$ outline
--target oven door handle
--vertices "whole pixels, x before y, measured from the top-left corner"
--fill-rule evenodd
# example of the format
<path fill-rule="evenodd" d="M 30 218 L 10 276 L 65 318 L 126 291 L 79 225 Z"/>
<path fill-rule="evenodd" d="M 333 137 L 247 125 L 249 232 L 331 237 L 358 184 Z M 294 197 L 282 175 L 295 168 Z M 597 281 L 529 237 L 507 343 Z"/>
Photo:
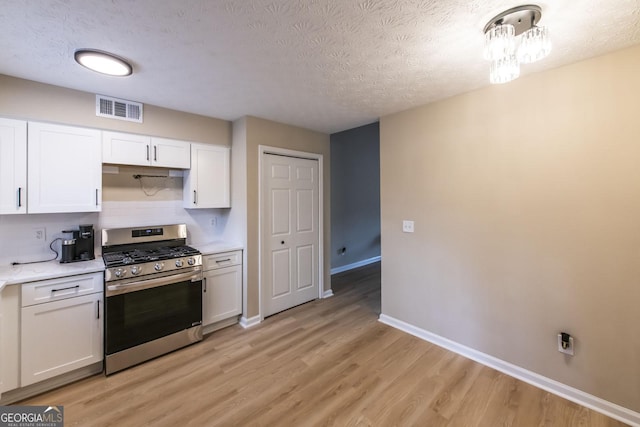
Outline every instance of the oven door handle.
<path fill-rule="evenodd" d="M 125 293 L 148 289 L 173 284 L 189 280 L 193 282 L 198 281 L 202 279 L 202 274 L 201 270 L 196 270 L 178 274 L 151 279 L 144 280 L 122 284 L 106 285 L 107 297 Z"/>

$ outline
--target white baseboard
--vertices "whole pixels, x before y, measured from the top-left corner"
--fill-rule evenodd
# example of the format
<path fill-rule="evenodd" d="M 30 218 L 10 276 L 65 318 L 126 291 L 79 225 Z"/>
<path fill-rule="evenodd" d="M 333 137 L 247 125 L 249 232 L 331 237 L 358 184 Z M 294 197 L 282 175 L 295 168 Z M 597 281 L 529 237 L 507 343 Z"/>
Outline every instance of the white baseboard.
<path fill-rule="evenodd" d="M 333 296 L 334 296 L 332 289 L 327 289 L 329 290 L 324 290 L 322 297 L 323 299 L 332 297 Z"/>
<path fill-rule="evenodd" d="M 381 260 L 381 256 L 377 256 L 367 259 L 363 260 L 350 264 L 333 268 L 329 271 L 331 275 L 339 273 L 350 270 L 377 262 Z"/>
<path fill-rule="evenodd" d="M 239 323 L 242 327 L 246 329 L 252 327 L 261 323 L 260 316 L 258 315 L 259 316 L 250 317 L 252 318 L 241 317 Z"/>
<path fill-rule="evenodd" d="M 640 413 L 636 412 L 554 380 L 468 347 L 384 314 L 380 314 L 379 321 L 381 322 L 468 358 L 561 397 L 574 402 L 632 426 L 640 427 Z"/>

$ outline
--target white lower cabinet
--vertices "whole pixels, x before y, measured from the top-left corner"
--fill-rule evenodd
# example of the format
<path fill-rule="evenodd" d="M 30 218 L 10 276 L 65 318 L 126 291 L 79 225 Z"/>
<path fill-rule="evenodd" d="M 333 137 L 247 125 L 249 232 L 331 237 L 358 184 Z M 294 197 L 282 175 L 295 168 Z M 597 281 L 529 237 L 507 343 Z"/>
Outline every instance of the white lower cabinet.
<path fill-rule="evenodd" d="M 15 286 L 7 286 L 2 290 L 1 309 L 2 319 L 0 334 L 0 373 L 1 379 L 0 392 L 4 393 L 16 389 L 20 386 L 20 332 L 19 328 L 20 320 L 20 285 Z"/>
<path fill-rule="evenodd" d="M 20 386 L 23 387 L 99 362 L 103 359 L 103 306 L 102 273 L 89 274 L 29 283 L 22 285 L 21 336 L 21 365 Z M 50 291 L 50 299 L 31 298 L 44 288 Z M 86 294 L 86 281 L 95 283 L 95 292 Z"/>
<path fill-rule="evenodd" d="M 211 325 L 224 320 L 230 319 L 242 313 L 242 251 L 228 252 L 203 256 L 204 271 L 203 278 L 203 326 Z"/>

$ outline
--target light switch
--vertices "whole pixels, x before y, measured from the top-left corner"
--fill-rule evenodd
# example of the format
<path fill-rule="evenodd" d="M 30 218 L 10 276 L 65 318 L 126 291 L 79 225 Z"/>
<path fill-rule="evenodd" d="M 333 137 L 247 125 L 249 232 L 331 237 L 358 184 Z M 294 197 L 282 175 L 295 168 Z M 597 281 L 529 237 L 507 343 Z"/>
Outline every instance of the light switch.
<path fill-rule="evenodd" d="M 407 220 L 403 220 L 403 224 L 402 228 L 403 232 L 409 233 L 413 233 L 414 231 L 414 221 Z"/>

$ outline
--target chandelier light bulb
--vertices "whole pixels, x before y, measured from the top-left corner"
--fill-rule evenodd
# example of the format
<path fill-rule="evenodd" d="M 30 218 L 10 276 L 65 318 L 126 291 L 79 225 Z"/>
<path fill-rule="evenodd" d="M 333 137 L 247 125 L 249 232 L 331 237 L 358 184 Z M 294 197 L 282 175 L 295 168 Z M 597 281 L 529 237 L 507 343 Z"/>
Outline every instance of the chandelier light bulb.
<path fill-rule="evenodd" d="M 488 30 L 485 35 L 485 46 L 484 55 L 485 59 L 493 61 L 503 58 L 512 54 L 515 52 L 515 26 L 508 24 L 504 24 L 502 25 L 497 25 Z"/>
<path fill-rule="evenodd" d="M 547 28 L 534 26 L 522 34 L 520 44 L 518 48 L 518 58 L 521 63 L 532 63 L 542 59 L 550 53 L 551 49 L 551 42 Z"/>
<path fill-rule="evenodd" d="M 520 66 L 515 54 L 514 54 L 501 58 L 491 62 L 490 71 L 490 84 L 500 84 L 509 82 L 519 77 L 520 73 Z"/>

